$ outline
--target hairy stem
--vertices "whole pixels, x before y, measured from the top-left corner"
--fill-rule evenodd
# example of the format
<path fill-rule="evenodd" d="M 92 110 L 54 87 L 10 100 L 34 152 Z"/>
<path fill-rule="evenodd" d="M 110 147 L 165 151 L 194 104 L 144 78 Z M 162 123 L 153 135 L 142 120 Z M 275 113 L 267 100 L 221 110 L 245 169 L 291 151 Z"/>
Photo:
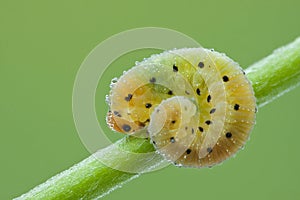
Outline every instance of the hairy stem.
<path fill-rule="evenodd" d="M 297 38 L 295 41 L 285 46 L 275 50 L 273 53 L 265 58 L 249 67 L 246 71 L 247 76 L 252 82 L 256 97 L 258 106 L 261 107 L 265 105 L 287 92 L 298 86 L 300 83 L 300 38 Z"/>
<path fill-rule="evenodd" d="M 44 183 L 38 186 L 27 193 L 15 199 L 92 199 L 104 196 L 113 190 L 121 186 L 125 183 L 139 176 L 141 174 L 119 171 L 111 168 L 105 165 L 98 160 L 94 154 L 69 169 L 53 177 Z M 300 84 L 300 37 L 298 39 L 286 46 L 275 50 L 272 54 L 251 66 L 246 71 L 247 76 L 252 82 L 258 106 L 262 107 L 278 97 L 294 88 Z M 148 140 L 140 138 L 129 137 L 125 137 L 113 145 L 107 148 L 111 151 L 120 151 L 120 149 L 128 152 L 141 153 L 153 152 L 153 147 Z M 110 158 L 112 163 L 118 163 L 119 166 L 136 165 L 137 163 L 132 160 L 118 157 L 111 156 Z M 151 168 L 154 162 L 150 162 L 145 164 L 144 168 Z M 103 155 L 107 152 L 106 148 L 96 153 L 103 153 Z M 162 158 L 157 158 L 155 162 L 163 161 Z"/>

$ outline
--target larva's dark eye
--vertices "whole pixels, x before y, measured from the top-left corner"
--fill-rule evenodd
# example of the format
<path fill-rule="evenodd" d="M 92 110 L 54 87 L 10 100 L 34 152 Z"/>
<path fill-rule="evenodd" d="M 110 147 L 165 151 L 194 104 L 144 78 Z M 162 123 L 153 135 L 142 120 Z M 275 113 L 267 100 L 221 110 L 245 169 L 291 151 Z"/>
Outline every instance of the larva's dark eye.
<path fill-rule="evenodd" d="M 115 84 L 110 94 L 110 110 L 107 121 L 113 129 L 125 133 L 131 133 L 145 127 L 157 151 L 168 160 L 181 166 L 194 167 L 210 167 L 225 160 L 236 153 L 245 143 L 254 124 L 256 108 L 256 103 L 252 87 L 239 65 L 223 54 L 201 48 L 194 48 L 190 49 L 182 49 L 165 52 L 157 56 L 152 57 L 140 63 L 124 74 Z"/>

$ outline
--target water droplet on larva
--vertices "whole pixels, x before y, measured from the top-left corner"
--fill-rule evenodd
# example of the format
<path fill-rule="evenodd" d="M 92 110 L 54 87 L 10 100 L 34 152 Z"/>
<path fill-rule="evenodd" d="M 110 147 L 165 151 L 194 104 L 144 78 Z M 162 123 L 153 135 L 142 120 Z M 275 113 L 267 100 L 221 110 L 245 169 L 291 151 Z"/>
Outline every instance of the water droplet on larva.
<path fill-rule="evenodd" d="M 114 77 L 111 81 L 112 84 L 117 83 L 118 79 L 117 77 Z"/>
<path fill-rule="evenodd" d="M 109 106 L 111 102 L 110 99 L 109 95 L 106 95 L 105 97 L 105 101 Z"/>
<path fill-rule="evenodd" d="M 178 167 L 182 167 L 183 165 L 180 163 L 175 163 L 177 164 L 173 163 Z"/>

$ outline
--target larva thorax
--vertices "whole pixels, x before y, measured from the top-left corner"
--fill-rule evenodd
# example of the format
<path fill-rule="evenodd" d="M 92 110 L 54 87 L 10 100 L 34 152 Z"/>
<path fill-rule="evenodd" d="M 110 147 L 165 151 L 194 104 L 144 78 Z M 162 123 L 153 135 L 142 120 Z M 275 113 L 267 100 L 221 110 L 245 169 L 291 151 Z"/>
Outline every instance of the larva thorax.
<path fill-rule="evenodd" d="M 255 116 L 255 98 L 251 85 L 238 65 L 225 55 L 202 48 L 192 48 L 169 51 L 150 57 L 125 73 L 113 86 L 109 97 L 110 101 L 110 110 L 107 121 L 110 126 L 117 131 L 127 133 L 133 133 L 142 128 L 147 129 L 150 138 L 159 153 L 172 162 L 182 166 L 197 167 L 212 166 L 224 160 L 237 152 L 245 143 L 254 124 Z"/>

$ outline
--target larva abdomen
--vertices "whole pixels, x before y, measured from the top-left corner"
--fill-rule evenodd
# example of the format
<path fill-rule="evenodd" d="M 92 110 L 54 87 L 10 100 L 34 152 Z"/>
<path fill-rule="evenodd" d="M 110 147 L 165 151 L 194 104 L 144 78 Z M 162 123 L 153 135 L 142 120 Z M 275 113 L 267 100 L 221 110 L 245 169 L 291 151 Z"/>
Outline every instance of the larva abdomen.
<path fill-rule="evenodd" d="M 143 127 L 148 127 L 149 136 L 157 149 L 167 159 L 179 165 L 191 167 L 199 167 L 212 166 L 235 154 L 245 143 L 254 124 L 256 105 L 252 87 L 239 65 L 223 54 L 201 48 L 193 48 L 169 51 L 153 56 L 137 65 L 122 76 L 117 83 L 113 84 L 110 96 L 110 114 L 107 122 L 117 131 L 128 133 L 132 133 Z"/>

